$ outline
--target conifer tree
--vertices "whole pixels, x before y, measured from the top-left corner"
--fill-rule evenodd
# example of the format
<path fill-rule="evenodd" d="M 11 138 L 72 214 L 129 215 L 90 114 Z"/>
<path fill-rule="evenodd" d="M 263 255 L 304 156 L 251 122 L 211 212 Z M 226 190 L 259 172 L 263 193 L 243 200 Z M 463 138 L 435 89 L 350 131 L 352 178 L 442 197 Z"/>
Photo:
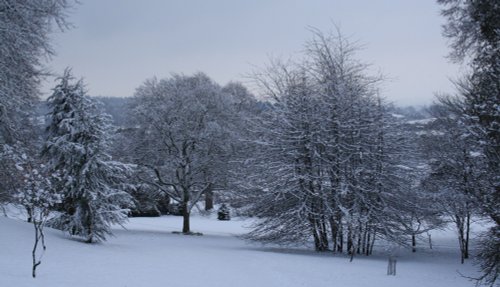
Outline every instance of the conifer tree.
<path fill-rule="evenodd" d="M 128 168 L 123 164 L 112 161 L 107 152 L 109 141 L 110 126 L 108 117 L 99 110 L 97 103 L 87 96 L 82 81 L 75 81 L 70 71 L 66 70 L 52 94 L 48 99 L 48 103 L 51 108 L 46 140 L 42 152 L 48 161 L 49 172 L 57 174 L 57 179 L 53 184 L 54 188 L 62 194 L 61 214 L 50 222 L 52 226 L 67 231 L 71 234 L 83 237 L 87 243 L 105 240 L 107 234 L 111 234 L 111 224 L 121 224 L 127 219 L 127 208 L 131 203 L 131 196 L 120 189 L 120 185 L 124 182 Z"/>
<path fill-rule="evenodd" d="M 493 285 L 497 282 L 500 274 L 500 131 L 500 2 L 495 0 L 438 0 L 437 2 L 443 5 L 442 15 L 448 20 L 444 27 L 444 36 L 451 40 L 451 58 L 458 62 L 466 62 L 471 69 L 470 74 L 458 83 L 458 101 L 451 107 L 455 109 L 456 115 L 462 119 L 466 126 L 467 134 L 473 136 L 481 149 L 480 153 L 486 160 L 485 170 L 488 180 L 472 195 L 479 204 L 481 213 L 491 219 L 494 225 L 481 240 L 482 249 L 478 258 L 480 267 L 484 273 L 477 279 L 481 282 Z"/>
<path fill-rule="evenodd" d="M 33 144 L 33 126 L 32 120 L 34 112 L 35 104 L 38 99 L 40 81 L 45 74 L 42 59 L 49 57 L 55 53 L 50 44 L 49 36 L 55 26 L 63 29 L 68 26 L 65 20 L 67 10 L 73 1 L 61 0 L 49 0 L 45 1 L 31 0 L 19 1 L 7 0 L 0 2 L 0 203 L 10 202 L 14 199 L 13 194 L 17 187 L 23 184 L 16 180 L 19 178 L 18 173 L 12 163 L 12 150 L 31 149 Z"/>

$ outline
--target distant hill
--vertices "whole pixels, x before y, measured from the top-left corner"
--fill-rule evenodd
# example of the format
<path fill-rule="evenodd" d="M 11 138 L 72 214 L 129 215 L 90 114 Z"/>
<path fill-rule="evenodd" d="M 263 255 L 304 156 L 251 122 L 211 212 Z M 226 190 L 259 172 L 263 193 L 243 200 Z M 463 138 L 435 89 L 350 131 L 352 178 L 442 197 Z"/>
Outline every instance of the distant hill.
<path fill-rule="evenodd" d="M 116 126 L 122 126 L 126 123 L 128 115 L 127 108 L 130 98 L 114 97 L 92 97 L 102 103 L 104 111 L 111 116 L 112 120 L 112 124 Z M 45 126 L 45 118 L 49 112 L 49 108 L 46 101 L 39 101 L 35 108 L 35 114 L 38 120 L 37 121 L 41 126 Z"/>
<path fill-rule="evenodd" d="M 99 100 L 103 105 L 104 111 L 112 116 L 113 124 L 117 126 L 121 126 L 125 125 L 128 116 L 127 107 L 130 101 L 130 98 L 120 97 L 93 97 Z"/>

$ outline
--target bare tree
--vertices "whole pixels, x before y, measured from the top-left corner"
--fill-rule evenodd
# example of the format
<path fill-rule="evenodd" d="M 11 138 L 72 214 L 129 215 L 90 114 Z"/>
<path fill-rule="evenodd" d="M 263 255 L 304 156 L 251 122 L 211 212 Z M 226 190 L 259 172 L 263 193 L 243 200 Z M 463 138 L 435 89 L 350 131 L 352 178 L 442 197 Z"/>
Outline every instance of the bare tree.
<path fill-rule="evenodd" d="M 52 188 L 50 179 L 51 175 L 43 174 L 44 168 L 42 165 L 34 166 L 36 160 L 24 154 L 18 163 L 18 168 L 23 170 L 23 179 L 24 185 L 17 191 L 17 201 L 28 210 L 31 224 L 33 224 L 35 235 L 32 251 L 32 277 L 35 278 L 37 267 L 41 264 L 41 260 L 46 249 L 45 239 L 43 231 L 52 209 L 61 202 L 61 197 Z M 41 253 L 39 246 L 43 247 Z"/>
<path fill-rule="evenodd" d="M 248 168 L 245 172 L 247 182 L 242 185 L 253 204 L 252 212 L 262 219 L 248 236 L 253 239 L 285 243 L 294 243 L 312 240 L 317 251 L 333 250 L 340 252 L 346 251 L 353 256 L 357 253 L 370 254 L 376 237 L 383 236 L 391 240 L 400 242 L 401 226 L 394 214 L 404 211 L 401 204 L 397 204 L 400 199 L 399 188 L 397 147 L 395 131 L 391 129 L 391 119 L 378 95 L 377 85 L 381 80 L 381 76 L 370 76 L 365 73 L 367 66 L 355 59 L 354 54 L 356 47 L 338 33 L 326 34 L 313 30 L 313 39 L 306 45 L 305 60 L 298 62 L 273 60 L 269 66 L 255 73 L 256 82 L 272 102 L 255 124 L 254 153 L 247 159 Z"/>

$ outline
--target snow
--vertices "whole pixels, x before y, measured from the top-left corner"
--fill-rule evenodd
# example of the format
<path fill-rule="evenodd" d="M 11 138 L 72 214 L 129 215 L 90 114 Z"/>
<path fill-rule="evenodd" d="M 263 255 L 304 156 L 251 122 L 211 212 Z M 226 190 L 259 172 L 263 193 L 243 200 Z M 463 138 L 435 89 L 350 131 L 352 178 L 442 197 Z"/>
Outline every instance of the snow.
<path fill-rule="evenodd" d="M 470 156 L 473 157 L 481 157 L 483 154 L 480 152 L 474 151 L 469 152 Z"/>
<path fill-rule="evenodd" d="M 413 120 L 407 121 L 408 124 L 417 125 L 425 125 L 435 121 L 437 119 L 433 118 L 425 118 L 427 119 Z"/>
<path fill-rule="evenodd" d="M 405 118 L 405 116 L 400 114 L 392 113 L 391 116 L 395 118 L 400 119 Z"/>
<path fill-rule="evenodd" d="M 37 278 L 31 278 L 31 250 L 34 233 L 31 225 L 16 219 L 0 217 L 0 286 L 76 287 L 91 286 L 121 287 L 190 286 L 285 286 L 289 287 L 302 286 L 416 286 L 436 287 L 453 286 L 473 286 L 473 283 L 462 277 L 458 272 L 465 275 L 474 275 L 474 268 L 469 262 L 462 266 L 459 261 L 459 253 L 453 231 L 444 231 L 433 234 L 434 250 L 429 250 L 423 243 L 415 254 L 403 249 L 398 250 L 397 276 L 386 276 L 387 258 L 381 246 L 374 256 L 367 257 L 359 256 L 351 263 L 346 256 L 327 253 L 318 253 L 304 249 L 289 249 L 248 243 L 236 236 L 244 233 L 251 221 L 238 219 L 227 221 L 217 221 L 214 215 L 206 217 L 198 215 L 192 217 L 192 231 L 203 232 L 204 236 L 188 236 L 171 233 L 180 229 L 182 217 L 166 216 L 155 218 L 133 218 L 125 225 L 126 230 L 118 227 L 114 228 L 115 237 L 109 238 L 107 242 L 90 245 L 71 238 L 59 231 L 45 228 L 47 250 L 37 271 Z"/>
<path fill-rule="evenodd" d="M 415 134 L 420 136 L 423 135 L 427 135 L 429 134 L 435 136 L 442 136 L 446 134 L 443 132 L 438 131 L 434 130 L 430 130 L 432 131 L 419 131 L 415 132 Z"/>

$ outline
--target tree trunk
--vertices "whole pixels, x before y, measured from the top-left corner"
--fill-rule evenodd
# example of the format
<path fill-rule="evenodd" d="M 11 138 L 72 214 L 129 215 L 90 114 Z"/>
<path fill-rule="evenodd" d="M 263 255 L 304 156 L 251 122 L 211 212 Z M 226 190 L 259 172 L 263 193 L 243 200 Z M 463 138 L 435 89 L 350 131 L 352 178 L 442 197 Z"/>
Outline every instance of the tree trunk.
<path fill-rule="evenodd" d="M 464 259 L 468 259 L 469 257 L 469 247 L 470 229 L 470 213 L 467 213 L 465 230 L 465 234 L 464 251 Z"/>
<path fill-rule="evenodd" d="M 186 233 L 190 233 L 190 215 L 188 211 L 187 210 L 183 212 L 183 228 L 182 232 L 188 234 Z"/>
<path fill-rule="evenodd" d="M 88 212 L 86 216 L 86 219 L 84 224 L 86 225 L 87 238 L 86 243 L 93 243 L 93 224 L 93 220 L 92 216 L 90 212 L 90 207 L 87 205 L 86 205 Z"/>
<path fill-rule="evenodd" d="M 190 233 L 190 215 L 187 204 L 185 203 L 182 204 L 183 212 L 183 227 L 182 232 L 188 234 L 186 233 Z"/>
<path fill-rule="evenodd" d="M 388 262 L 387 275 L 390 275 L 395 276 L 396 274 L 396 267 L 397 261 L 395 257 L 391 255 L 390 254 Z"/>
<path fill-rule="evenodd" d="M 31 208 L 28 207 L 26 208 L 27 212 L 27 222 L 30 223 L 32 222 L 32 212 Z"/>
<path fill-rule="evenodd" d="M 351 255 L 352 254 L 354 253 L 353 244 L 352 231 L 350 226 L 348 227 L 347 242 L 347 253 Z"/>
<path fill-rule="evenodd" d="M 348 228 L 347 249 L 348 253 L 350 256 L 350 261 L 352 262 L 356 252 L 356 243 L 354 231 L 353 232 L 352 227 L 349 226 Z"/>
<path fill-rule="evenodd" d="M 309 215 L 309 221 L 311 225 L 311 231 L 313 235 L 315 246 L 315 250 L 319 252 L 327 251 L 328 249 L 328 239 L 326 230 L 326 226 L 322 220 L 315 219 L 313 215 Z"/>
<path fill-rule="evenodd" d="M 343 227 L 340 223 L 339 227 L 339 231 L 338 240 L 339 242 L 337 251 L 340 253 L 344 252 L 343 251 L 344 242 Z"/>
<path fill-rule="evenodd" d="M 360 224 L 357 237 L 358 237 L 357 240 L 357 246 L 356 250 L 357 254 L 361 254 L 362 237 L 362 225 L 359 223 Z"/>
<path fill-rule="evenodd" d="M 316 251 L 320 251 L 320 241 L 318 233 L 316 224 L 314 219 L 310 217 L 310 219 L 309 219 L 311 226 L 311 230 L 313 237 Z"/>
<path fill-rule="evenodd" d="M 332 216 L 330 219 L 330 225 L 332 237 L 332 245 L 333 243 L 332 250 L 333 252 L 337 252 L 342 253 L 343 251 L 343 245 L 342 222 L 342 217 L 340 213 L 335 216 L 336 217 Z"/>
<path fill-rule="evenodd" d="M 433 249 L 432 241 L 431 234 L 428 232 L 427 231 L 429 245 L 430 249 Z"/>
<path fill-rule="evenodd" d="M 34 226 L 35 232 L 35 239 L 32 251 L 32 277 L 35 278 L 36 276 L 36 268 L 41 264 L 41 260 L 37 258 L 37 251 L 39 243 L 43 244 L 42 245 L 43 251 L 42 250 L 43 253 L 46 249 L 44 238 L 43 227 L 44 229 L 43 220 L 38 221 L 34 220 L 32 222 Z"/>
<path fill-rule="evenodd" d="M 372 236 L 372 240 L 370 244 L 369 254 L 371 255 L 373 252 L 373 250 L 376 238 L 376 230 L 374 230 Z"/>
<path fill-rule="evenodd" d="M 35 234 L 35 240 L 34 245 L 32 251 L 32 277 L 35 278 L 36 276 L 36 270 L 37 266 L 41 264 L 41 261 L 37 260 L 36 252 L 38 245 L 40 237 L 39 236 L 39 229 L 36 222 L 35 224 L 34 222 Z"/>
<path fill-rule="evenodd" d="M 182 233 L 186 234 L 191 232 L 190 227 L 190 212 L 189 207 L 190 195 L 189 190 L 185 189 L 183 189 L 183 200 L 181 204 L 183 219 L 183 226 Z"/>
<path fill-rule="evenodd" d="M 368 227 L 367 229 L 366 235 L 366 239 L 365 246 L 366 244 L 365 250 L 365 254 L 366 256 L 370 255 L 370 249 L 371 237 L 371 233 Z"/>
<path fill-rule="evenodd" d="M 320 228 L 321 234 L 320 232 L 321 246 L 321 251 L 327 251 L 328 249 L 329 242 L 328 241 L 328 234 L 326 225 L 324 217 L 321 220 L 321 224 Z"/>
<path fill-rule="evenodd" d="M 413 232 L 412 237 L 412 252 L 415 253 L 416 251 L 416 236 Z"/>
<path fill-rule="evenodd" d="M 214 194 L 212 189 L 210 186 L 205 193 L 205 209 L 206 211 L 213 210 L 214 207 L 214 203 L 213 198 Z"/>
<path fill-rule="evenodd" d="M 461 257 L 461 263 L 464 264 L 465 260 L 465 221 L 464 223 L 465 218 L 463 218 L 459 215 L 456 215 L 455 217 L 458 234 L 458 238 L 459 242 Z"/>
<path fill-rule="evenodd" d="M 330 217 L 330 226 L 332 237 L 332 251 L 335 252 L 338 250 L 338 236 L 339 230 L 337 222 L 336 223 L 334 216 Z"/>

